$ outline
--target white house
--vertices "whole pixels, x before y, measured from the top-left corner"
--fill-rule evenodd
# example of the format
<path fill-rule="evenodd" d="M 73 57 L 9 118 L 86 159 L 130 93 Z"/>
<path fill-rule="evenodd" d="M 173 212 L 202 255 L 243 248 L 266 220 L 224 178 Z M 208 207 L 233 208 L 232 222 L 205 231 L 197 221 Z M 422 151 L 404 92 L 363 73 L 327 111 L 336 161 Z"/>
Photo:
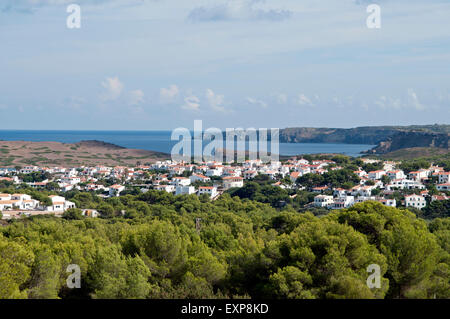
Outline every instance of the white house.
<path fill-rule="evenodd" d="M 442 172 L 438 174 L 439 178 L 439 184 L 441 184 L 450 183 L 450 172 Z"/>
<path fill-rule="evenodd" d="M 125 186 L 120 185 L 116 184 L 109 187 L 109 196 L 113 197 L 114 196 L 119 196 L 121 192 L 125 189 Z"/>
<path fill-rule="evenodd" d="M 243 175 L 245 179 L 252 179 L 258 175 L 256 174 L 258 174 L 256 170 L 247 170 L 245 171 L 244 171 Z"/>
<path fill-rule="evenodd" d="M 412 194 L 414 195 L 409 195 L 405 196 L 405 206 L 408 207 L 414 207 L 420 209 L 424 208 L 426 205 L 426 201 L 424 197 L 423 196 Z"/>
<path fill-rule="evenodd" d="M 347 195 L 347 190 L 341 188 L 337 188 L 333 190 L 333 195 L 336 197 L 342 197 Z"/>
<path fill-rule="evenodd" d="M 185 177 L 174 177 L 173 179 L 172 177 L 171 184 L 172 184 L 176 186 L 187 186 L 191 184 L 191 180 L 189 178 Z"/>
<path fill-rule="evenodd" d="M 243 187 L 243 178 L 241 177 L 235 177 L 229 176 L 231 177 L 224 177 L 223 180 L 223 185 L 224 189 L 234 188 L 235 187 L 239 187 L 237 188 Z"/>
<path fill-rule="evenodd" d="M 387 172 L 388 177 L 392 180 L 398 179 L 402 179 L 406 177 L 403 171 L 401 170 L 392 170 Z"/>
<path fill-rule="evenodd" d="M 212 180 L 208 177 L 203 175 L 198 174 L 194 174 L 189 177 L 191 183 L 194 183 L 198 181 L 201 182 L 208 182 Z"/>
<path fill-rule="evenodd" d="M 379 199 L 381 200 L 377 200 L 381 203 L 386 206 L 392 207 L 396 207 L 397 205 L 397 203 L 395 199 Z"/>
<path fill-rule="evenodd" d="M 82 211 L 82 215 L 86 217 L 88 217 L 95 218 L 99 216 L 99 212 L 97 210 L 89 209 L 83 209 Z"/>
<path fill-rule="evenodd" d="M 382 176 L 386 175 L 386 171 L 382 170 L 376 170 L 378 171 L 373 171 L 369 172 L 368 177 L 368 178 L 372 180 L 376 180 L 381 179 Z"/>
<path fill-rule="evenodd" d="M 196 191 L 194 186 L 177 186 L 175 191 L 175 195 L 181 195 L 186 194 L 191 195 L 189 194 L 194 194 Z"/>
<path fill-rule="evenodd" d="M 408 178 L 412 180 L 419 181 L 423 180 L 421 179 L 426 179 L 429 175 L 430 171 L 421 169 L 422 170 L 410 172 L 408 175 Z"/>
<path fill-rule="evenodd" d="M 212 198 L 216 197 L 218 194 L 217 187 L 209 186 L 200 186 L 198 190 L 198 194 L 199 196 L 203 194 L 207 194 L 208 195 Z"/>
<path fill-rule="evenodd" d="M 68 201 L 63 197 L 55 195 L 52 195 L 48 197 L 52 200 L 52 205 L 45 208 L 46 211 L 57 212 L 63 212 L 71 208 L 75 208 L 75 204 L 72 202 Z"/>
<path fill-rule="evenodd" d="M 300 172 L 301 174 L 300 176 L 310 173 L 311 173 L 311 167 L 309 166 L 296 166 L 294 170 L 297 172 Z"/>
<path fill-rule="evenodd" d="M 335 198 L 332 206 L 333 209 L 340 209 L 347 208 L 353 205 L 355 201 L 354 196 L 344 196 L 346 197 Z"/>
<path fill-rule="evenodd" d="M 367 172 L 363 170 L 359 170 L 352 172 L 358 176 L 358 177 L 362 177 L 367 176 Z"/>
<path fill-rule="evenodd" d="M 62 192 L 66 192 L 72 190 L 74 187 L 74 185 L 70 184 L 62 183 L 57 184 L 59 185 L 60 189 Z"/>
<path fill-rule="evenodd" d="M 34 172 L 38 172 L 40 170 L 39 167 L 35 166 L 26 166 L 21 169 L 20 168 L 20 173 L 23 174 L 28 174 Z"/>
<path fill-rule="evenodd" d="M 446 183 L 442 184 L 439 184 L 435 187 L 440 191 L 450 191 L 450 183 Z"/>
<path fill-rule="evenodd" d="M 355 199 L 355 203 L 360 203 L 368 201 L 375 201 L 376 199 L 376 197 L 374 196 L 359 196 Z"/>
<path fill-rule="evenodd" d="M 65 177 L 61 179 L 61 183 L 66 184 L 75 185 L 80 183 L 81 182 L 81 178 L 79 177 Z"/>
<path fill-rule="evenodd" d="M 211 168 L 207 169 L 207 170 L 205 174 L 207 176 L 221 176 L 222 174 L 222 170 L 218 168 Z"/>
<path fill-rule="evenodd" d="M 39 205 L 39 201 L 32 199 L 30 195 L 22 194 L 0 194 L 0 210 L 11 209 L 29 210 L 34 209 Z"/>
<path fill-rule="evenodd" d="M 282 174 L 284 176 L 288 174 L 289 174 L 290 170 L 290 167 L 286 165 L 284 165 L 280 167 L 279 170 L 280 174 Z"/>
<path fill-rule="evenodd" d="M 390 191 L 390 190 L 397 189 L 425 189 L 425 185 L 424 185 L 418 181 L 406 179 L 396 179 L 391 181 L 389 185 L 386 186 L 386 189 Z"/>
<path fill-rule="evenodd" d="M 160 191 L 165 191 L 169 193 L 171 193 L 175 192 L 175 186 L 173 185 L 156 185 L 155 184 L 154 189 Z"/>
<path fill-rule="evenodd" d="M 261 174 L 266 175 L 268 175 L 270 179 L 275 179 L 277 174 L 279 174 L 279 172 L 274 170 L 265 170 L 261 172 Z"/>
<path fill-rule="evenodd" d="M 333 198 L 333 196 L 325 195 L 316 195 L 318 196 L 314 197 L 314 206 L 316 207 L 327 208 L 332 206 L 334 201 Z"/>
<path fill-rule="evenodd" d="M 299 164 L 308 165 L 309 163 L 309 161 L 305 159 L 301 158 L 302 159 L 298 159 L 297 162 Z"/>
<path fill-rule="evenodd" d="M 230 176 L 241 176 L 242 172 L 242 170 L 238 167 L 226 167 L 223 171 L 223 175 Z"/>
<path fill-rule="evenodd" d="M 352 188 L 351 193 L 351 195 L 356 196 L 363 196 L 370 197 L 372 194 L 372 190 L 376 188 L 378 186 L 374 185 L 370 185 L 364 186 L 360 185 Z"/>

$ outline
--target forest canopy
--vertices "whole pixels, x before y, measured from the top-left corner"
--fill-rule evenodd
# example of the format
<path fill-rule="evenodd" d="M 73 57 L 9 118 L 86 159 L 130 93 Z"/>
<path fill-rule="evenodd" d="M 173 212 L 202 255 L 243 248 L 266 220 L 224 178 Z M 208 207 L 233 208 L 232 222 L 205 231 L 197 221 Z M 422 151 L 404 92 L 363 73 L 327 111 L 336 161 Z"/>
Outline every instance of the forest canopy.
<path fill-rule="evenodd" d="M 309 213 L 299 213 L 291 207 L 277 210 L 268 204 L 225 194 L 215 201 L 193 195 L 174 196 L 165 192 L 150 191 L 136 196 L 128 195 L 103 201 L 90 194 L 73 195 L 79 207 L 96 206 L 103 218 L 83 218 L 74 210 L 62 218 L 39 216 L 12 221 L 0 229 L 0 298 L 310 298 L 450 298 L 450 218 L 435 219 L 428 223 L 407 210 L 388 207 L 376 202 L 366 202 L 319 217 Z M 68 289 L 66 282 L 68 276 L 67 265 L 78 264 L 81 271 L 81 289 Z M 367 267 L 372 264 L 380 265 L 381 272 L 381 288 L 369 288 L 366 283 L 368 276 Z"/>

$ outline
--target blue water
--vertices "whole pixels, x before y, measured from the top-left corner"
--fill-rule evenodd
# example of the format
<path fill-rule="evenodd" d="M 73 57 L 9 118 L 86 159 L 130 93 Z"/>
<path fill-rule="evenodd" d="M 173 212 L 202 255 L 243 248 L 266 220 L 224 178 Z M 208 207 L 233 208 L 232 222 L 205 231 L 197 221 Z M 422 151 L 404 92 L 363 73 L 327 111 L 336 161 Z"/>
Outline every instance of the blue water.
<path fill-rule="evenodd" d="M 178 141 L 171 141 L 171 131 L 40 131 L 18 130 L 0 130 L 0 140 L 5 140 L 12 141 L 16 140 L 29 141 L 53 141 L 65 143 L 75 143 L 84 140 L 97 140 L 111 143 L 128 148 L 141 149 L 170 153 L 172 148 Z M 316 153 L 338 153 L 356 157 L 361 155 L 360 152 L 370 149 L 375 145 L 347 144 L 306 143 L 279 143 L 280 155 L 318 154 Z"/>

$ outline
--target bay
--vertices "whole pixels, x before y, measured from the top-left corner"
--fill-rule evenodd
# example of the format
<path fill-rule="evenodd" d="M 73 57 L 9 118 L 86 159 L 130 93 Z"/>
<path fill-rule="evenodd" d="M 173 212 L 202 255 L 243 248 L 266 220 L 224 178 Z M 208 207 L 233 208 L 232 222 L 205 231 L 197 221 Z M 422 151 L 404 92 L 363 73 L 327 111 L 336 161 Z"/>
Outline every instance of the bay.
<path fill-rule="evenodd" d="M 0 140 L 15 141 L 52 141 L 66 143 L 74 143 L 86 140 L 96 140 L 114 144 L 127 148 L 151 150 L 161 152 L 170 153 L 172 148 L 178 141 L 171 141 L 171 131 L 92 131 L 58 130 L 0 130 Z M 374 145 L 354 144 L 305 143 L 279 143 L 280 154 L 285 156 L 304 154 L 334 153 L 343 154 L 356 157 L 361 155 L 360 153 L 374 147 Z"/>

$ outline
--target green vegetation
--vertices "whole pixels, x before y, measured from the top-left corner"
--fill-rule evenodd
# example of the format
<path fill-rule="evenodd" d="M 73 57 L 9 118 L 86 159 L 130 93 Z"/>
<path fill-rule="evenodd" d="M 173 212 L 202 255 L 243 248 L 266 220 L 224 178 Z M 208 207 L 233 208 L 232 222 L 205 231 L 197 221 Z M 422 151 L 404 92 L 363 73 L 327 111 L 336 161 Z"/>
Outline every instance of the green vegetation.
<path fill-rule="evenodd" d="M 95 219 L 82 217 L 79 209 L 67 211 L 63 218 L 39 216 L 13 221 L 5 227 L 0 227 L 0 298 L 282 298 L 450 298 L 450 218 L 438 219 L 428 224 L 408 211 L 387 207 L 375 202 L 368 202 L 320 217 L 307 213 L 298 213 L 291 206 L 281 211 L 266 204 L 225 194 L 215 201 L 193 195 L 176 196 L 163 192 L 152 191 L 135 196 L 129 195 L 103 200 L 92 194 L 73 191 L 65 195 L 80 208 L 93 208 L 99 210 L 103 218 Z M 66 284 L 68 264 L 79 264 L 82 274 L 81 289 L 67 289 Z M 381 268 L 381 289 L 371 289 L 365 284 L 368 276 L 367 267 L 377 263 Z M 256 197 L 267 191 L 264 185 L 249 183 L 246 197 Z M 268 195 L 276 199 L 285 193 Z M 200 219 L 200 229 L 195 223 Z"/>
<path fill-rule="evenodd" d="M 19 174 L 19 178 L 25 183 L 36 182 L 41 182 L 45 180 L 47 180 L 51 177 L 50 173 L 46 172 L 31 172 L 33 173 L 25 174 Z"/>
<path fill-rule="evenodd" d="M 445 200 L 443 201 L 434 201 L 430 203 L 424 208 L 422 210 L 420 214 L 421 217 L 426 219 L 445 218 L 450 217 L 450 200 Z"/>
<path fill-rule="evenodd" d="M 360 179 L 352 170 L 346 169 L 338 169 L 340 170 L 330 171 L 322 175 L 318 174 L 313 174 L 309 173 L 302 176 L 297 179 L 296 183 L 306 187 L 311 187 L 325 185 L 331 186 L 337 188 L 344 188 L 349 189 L 358 184 L 359 184 Z"/>
<path fill-rule="evenodd" d="M 380 158 L 387 160 L 400 160 L 416 162 L 419 161 L 425 161 L 439 166 L 443 166 L 447 171 L 450 170 L 450 152 L 447 150 L 437 149 L 442 151 L 436 154 L 430 154 L 430 152 L 425 151 L 421 148 L 417 148 L 415 149 L 410 149 L 394 152 L 380 156 Z M 432 150 L 436 150 L 434 147 Z"/>

